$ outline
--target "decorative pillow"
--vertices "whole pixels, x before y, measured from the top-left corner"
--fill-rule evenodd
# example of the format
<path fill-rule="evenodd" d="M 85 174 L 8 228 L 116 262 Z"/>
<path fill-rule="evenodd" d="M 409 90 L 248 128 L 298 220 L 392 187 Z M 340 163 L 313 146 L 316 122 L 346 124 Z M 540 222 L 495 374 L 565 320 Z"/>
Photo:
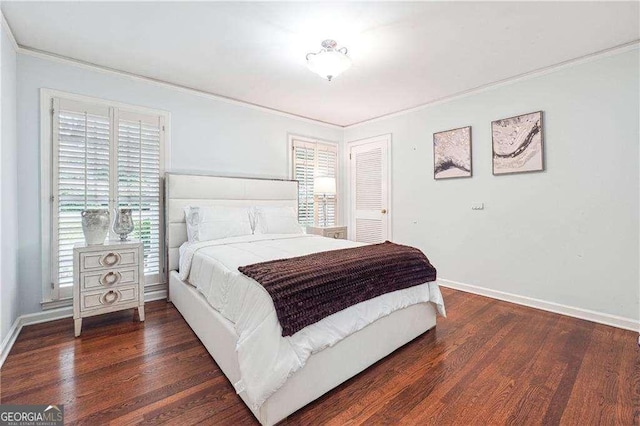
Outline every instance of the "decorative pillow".
<path fill-rule="evenodd" d="M 250 235 L 253 233 L 249 214 L 250 209 L 246 207 L 226 206 L 213 206 L 209 207 L 189 206 L 184 208 L 187 227 L 188 242 L 206 241 L 237 236 Z"/>
<path fill-rule="evenodd" d="M 261 206 L 255 207 L 256 223 L 255 234 L 301 234 L 305 231 L 298 222 L 297 215 L 295 209 L 291 207 L 282 207 Z"/>
<path fill-rule="evenodd" d="M 189 243 L 198 241 L 199 235 L 198 229 L 200 221 L 200 207 L 194 206 L 188 206 L 184 208 L 186 226 L 187 228 L 187 240 Z"/>

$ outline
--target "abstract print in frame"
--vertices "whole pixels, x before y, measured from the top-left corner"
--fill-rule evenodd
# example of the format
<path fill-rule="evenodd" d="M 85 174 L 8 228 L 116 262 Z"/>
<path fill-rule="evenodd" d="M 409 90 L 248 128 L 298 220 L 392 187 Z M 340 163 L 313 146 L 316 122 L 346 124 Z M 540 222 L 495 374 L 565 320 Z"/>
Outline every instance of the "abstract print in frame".
<path fill-rule="evenodd" d="M 471 126 L 470 126 L 434 133 L 433 138 L 434 160 L 434 179 L 441 179 L 465 177 L 472 177 L 472 171 L 471 130 Z"/>
<path fill-rule="evenodd" d="M 543 132 L 543 111 L 539 111 L 513 117 L 492 121 L 493 171 L 494 175 L 540 171 L 544 171 Z"/>

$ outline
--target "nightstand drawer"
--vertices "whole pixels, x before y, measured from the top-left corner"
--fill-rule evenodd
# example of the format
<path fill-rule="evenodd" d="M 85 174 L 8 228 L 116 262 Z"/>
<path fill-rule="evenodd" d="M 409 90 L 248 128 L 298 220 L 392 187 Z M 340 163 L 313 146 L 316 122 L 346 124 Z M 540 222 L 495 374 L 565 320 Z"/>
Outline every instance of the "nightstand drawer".
<path fill-rule="evenodd" d="M 143 245 L 140 240 L 110 240 L 101 245 L 88 245 L 84 242 L 80 242 L 74 245 L 73 265 L 74 273 L 73 305 L 74 309 L 74 333 L 76 337 L 81 335 L 83 318 L 96 315 L 100 315 L 127 309 L 137 308 L 140 321 L 144 321 L 144 290 Z"/>
<path fill-rule="evenodd" d="M 123 268 L 110 270 L 90 272 L 84 272 L 80 274 L 81 291 L 115 287 L 117 286 L 137 284 L 139 279 L 138 274 L 139 268 L 135 266 L 130 268 Z"/>
<path fill-rule="evenodd" d="M 340 239 L 346 239 L 346 231 L 327 231 L 326 233 L 325 231 L 325 236 L 329 238 Z"/>
<path fill-rule="evenodd" d="M 116 306 L 120 304 L 125 304 L 138 301 L 138 286 L 119 287 L 108 290 L 87 292 L 80 293 L 80 307 L 81 311 L 95 310 L 105 308 Z"/>
<path fill-rule="evenodd" d="M 101 268 L 109 268 L 125 266 L 132 266 L 138 264 L 138 250 L 134 249 L 127 249 L 123 250 L 98 252 L 88 252 L 80 254 L 80 271 L 93 270 Z"/>
<path fill-rule="evenodd" d="M 331 226 L 327 227 L 319 226 L 307 226 L 306 229 L 307 234 L 311 234 L 320 235 L 327 238 L 342 239 L 347 239 L 347 227 L 341 226 Z"/>

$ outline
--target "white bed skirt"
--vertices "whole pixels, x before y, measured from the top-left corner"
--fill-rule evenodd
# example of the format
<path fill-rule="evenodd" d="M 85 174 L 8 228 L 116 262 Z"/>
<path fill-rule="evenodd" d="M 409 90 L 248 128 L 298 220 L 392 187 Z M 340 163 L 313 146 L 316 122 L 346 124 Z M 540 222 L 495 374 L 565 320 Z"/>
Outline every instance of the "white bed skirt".
<path fill-rule="evenodd" d="M 310 356 L 305 366 L 292 375 L 283 386 L 272 395 L 267 400 L 258 410 L 252 410 L 243 391 L 239 395 L 247 405 L 262 425 L 273 425 L 365 369 L 436 325 L 436 312 L 432 303 L 420 303 L 395 312 L 378 320 L 334 345 Z M 204 345 L 231 383 L 235 383 L 241 378 L 235 349 L 237 338 L 233 324 L 209 305 L 204 297 L 193 287 L 180 280 L 176 271 L 171 271 L 170 276 L 170 299 Z"/>

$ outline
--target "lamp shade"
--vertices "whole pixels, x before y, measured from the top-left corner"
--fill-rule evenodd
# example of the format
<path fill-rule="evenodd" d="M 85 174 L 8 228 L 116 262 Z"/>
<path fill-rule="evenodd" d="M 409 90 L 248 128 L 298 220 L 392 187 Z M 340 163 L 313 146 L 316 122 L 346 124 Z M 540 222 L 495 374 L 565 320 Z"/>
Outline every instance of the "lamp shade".
<path fill-rule="evenodd" d="M 328 195 L 332 195 L 336 194 L 336 182 L 335 178 L 331 177 L 324 176 L 314 177 L 314 194 Z"/>

